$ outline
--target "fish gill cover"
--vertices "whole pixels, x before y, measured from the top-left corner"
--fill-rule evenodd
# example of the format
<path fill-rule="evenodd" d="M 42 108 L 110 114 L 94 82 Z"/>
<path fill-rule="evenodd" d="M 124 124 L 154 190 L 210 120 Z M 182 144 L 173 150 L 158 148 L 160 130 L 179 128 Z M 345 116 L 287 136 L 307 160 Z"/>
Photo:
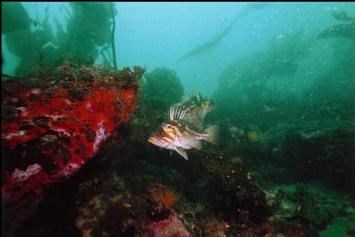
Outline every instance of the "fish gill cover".
<path fill-rule="evenodd" d="M 355 180 L 354 128 L 355 106 L 355 20 L 354 3 L 241 3 L 75 2 L 2 2 L 2 208 L 2 235 L 7 236 L 81 236 L 85 237 L 108 236 L 145 236 L 164 237 L 201 236 L 212 237 L 221 236 L 303 237 L 354 236 L 355 210 L 354 200 Z"/>

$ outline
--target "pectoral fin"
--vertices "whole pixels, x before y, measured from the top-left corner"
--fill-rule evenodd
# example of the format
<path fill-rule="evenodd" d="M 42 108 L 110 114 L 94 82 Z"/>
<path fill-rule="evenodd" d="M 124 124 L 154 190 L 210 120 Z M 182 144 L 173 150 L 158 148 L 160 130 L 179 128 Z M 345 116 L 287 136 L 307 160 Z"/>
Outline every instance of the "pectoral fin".
<path fill-rule="evenodd" d="M 187 160 L 188 160 L 188 156 L 186 152 L 183 148 L 177 147 L 174 149 L 182 156 Z"/>
<path fill-rule="evenodd" d="M 196 149 L 201 150 L 202 149 L 202 145 L 200 141 L 194 141 L 190 143 L 191 146 Z"/>

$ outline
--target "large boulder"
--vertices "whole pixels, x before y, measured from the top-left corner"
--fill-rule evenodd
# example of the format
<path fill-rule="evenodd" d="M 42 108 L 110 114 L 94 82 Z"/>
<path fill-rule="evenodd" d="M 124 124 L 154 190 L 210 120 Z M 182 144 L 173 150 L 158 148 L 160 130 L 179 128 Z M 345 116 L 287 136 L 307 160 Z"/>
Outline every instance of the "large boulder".
<path fill-rule="evenodd" d="M 130 115 L 135 109 L 137 98 L 138 83 L 144 71 L 136 66 L 133 71 L 127 68 L 117 72 L 107 70 L 100 67 L 77 67 L 67 64 L 60 67 L 54 72 L 42 72 L 26 77 L 6 81 L 2 83 L 2 143 L 3 155 L 2 159 L 3 169 L 2 195 L 3 205 L 7 210 L 6 220 L 10 223 L 16 223 L 29 219 L 40 202 L 45 192 L 55 183 L 67 179 L 77 172 L 85 163 L 96 155 L 106 140 L 116 133 L 116 129 L 122 124 L 129 123 Z"/>

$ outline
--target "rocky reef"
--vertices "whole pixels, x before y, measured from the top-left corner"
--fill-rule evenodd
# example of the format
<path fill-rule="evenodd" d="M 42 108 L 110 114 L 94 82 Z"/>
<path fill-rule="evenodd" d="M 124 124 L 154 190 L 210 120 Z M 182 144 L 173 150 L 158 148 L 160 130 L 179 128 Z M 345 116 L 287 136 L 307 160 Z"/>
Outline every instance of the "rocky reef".
<path fill-rule="evenodd" d="M 80 181 L 78 198 L 75 205 L 79 210 L 76 215 L 75 225 L 80 231 L 82 236 L 218 236 L 234 236 L 242 232 L 250 232 L 256 234 L 263 234 L 272 233 L 272 227 L 268 223 L 268 218 L 271 214 L 265 195 L 258 187 L 249 173 L 239 164 L 230 161 L 219 152 L 216 146 L 203 153 L 194 152 L 188 164 L 176 154 L 170 155 L 168 151 L 161 151 L 144 142 L 143 137 L 138 142 L 136 137 L 129 136 L 127 141 L 119 144 L 112 140 L 100 155 L 100 159 L 92 160 L 90 165 L 83 172 L 94 172 L 95 180 Z M 38 225 L 35 229 L 41 229 Z M 135 130 L 134 126 L 129 128 Z"/>
<path fill-rule="evenodd" d="M 57 68 L 56 72 L 36 72 L 29 77 L 3 82 L 3 128 L 2 145 L 6 152 L 3 194 L 6 205 L 4 216 L 9 224 L 17 220 L 23 220 L 22 225 L 4 229 L 13 231 L 7 236 L 82 236 L 86 237 L 107 236 L 152 236 L 156 237 L 217 236 L 265 236 L 317 236 L 323 232 L 325 237 L 336 227 L 347 233 L 352 233 L 351 223 L 354 217 L 354 206 L 351 198 L 352 172 L 354 165 L 351 141 L 354 135 L 350 127 L 316 122 L 305 124 L 279 124 L 266 130 L 254 124 L 237 127 L 227 121 L 214 120 L 220 127 L 220 141 L 218 145 L 205 144 L 202 150 L 189 150 L 190 159 L 186 161 L 177 154 L 151 145 L 145 140 L 167 115 L 168 104 L 176 102 L 173 96 L 154 97 L 166 101 L 157 107 L 147 101 L 163 91 L 158 85 L 147 90 L 147 84 L 140 88 L 141 96 L 136 109 L 138 81 L 143 72 L 140 68 L 122 70 L 116 73 L 99 67 L 77 66 L 67 63 Z M 153 74 L 143 84 L 168 75 L 174 75 L 173 80 L 165 80 L 165 87 L 170 89 L 180 82 L 177 75 L 170 70 L 162 69 Z M 67 170 L 68 164 L 76 164 L 79 169 Z M 212 113 L 208 121 L 216 119 Z M 37 84 L 36 79 L 41 79 L 42 84 Z"/>
<path fill-rule="evenodd" d="M 332 17 L 337 23 L 321 29 L 315 35 L 305 26 L 275 35 L 267 41 L 265 47 L 252 47 L 247 55 L 230 49 L 225 62 L 231 62 L 221 73 L 218 87 L 213 96 L 215 109 L 206 117 L 206 124 L 219 125 L 219 144 L 203 143 L 201 150 L 189 149 L 189 160 L 182 159 L 177 153 L 148 144 L 147 139 L 168 116 L 169 107 L 180 100 L 184 93 L 184 88 L 176 71 L 165 67 L 156 68 L 148 72 L 139 67 L 127 68 L 118 71 L 109 69 L 113 63 L 117 68 L 115 45 L 116 11 L 114 3 L 104 2 L 89 3 L 81 2 L 62 3 L 58 10 L 67 20 L 57 19 L 47 7 L 40 22 L 31 18 L 37 8 L 34 3 L 31 15 L 20 2 L 7 2 L 2 5 L 2 30 L 7 50 L 18 58 L 18 66 L 5 57 L 15 67 L 12 75 L 2 75 L 2 216 L 2 235 L 9 237 L 33 236 L 38 237 L 228 237 L 316 237 L 355 236 L 355 183 L 354 124 L 355 106 L 354 59 L 355 19 L 346 12 L 333 9 Z M 248 4 L 218 33 L 182 56 L 180 62 L 212 52 L 232 30 L 240 18 L 270 4 Z M 253 33 L 258 32 L 258 24 L 253 24 Z M 96 61 L 105 65 L 94 65 Z"/>
<path fill-rule="evenodd" d="M 353 151 L 354 131 L 351 124 L 341 123 L 327 123 L 318 121 L 307 124 L 281 124 L 263 131 L 255 125 L 244 128 L 239 128 L 224 124 L 223 137 L 224 135 L 223 151 L 228 153 L 234 162 L 243 164 L 255 181 L 266 194 L 267 204 L 272 210 L 272 214 L 269 219 L 277 230 L 287 236 L 291 236 L 291 232 L 296 236 L 319 236 L 333 222 L 342 224 L 341 231 L 350 234 L 353 230 L 349 225 L 354 217 L 354 172 L 355 163 Z"/>
<path fill-rule="evenodd" d="M 129 125 L 125 125 L 136 101 L 137 80 L 142 76 L 142 71 L 137 68 L 133 71 L 126 69 L 115 74 L 97 68 L 77 67 L 67 64 L 58 68 L 59 71 L 47 77 L 48 82 L 38 85 L 32 84 L 19 91 L 33 90 L 35 94 L 22 97 L 14 104 L 10 101 L 16 93 L 4 92 L 4 108 L 8 115 L 21 102 L 27 114 L 14 115 L 12 121 L 4 118 L 3 125 L 13 122 L 31 121 L 25 131 L 39 127 L 39 131 L 30 138 L 21 140 L 7 134 L 19 132 L 9 125 L 3 136 L 3 145 L 7 152 L 6 165 L 9 175 L 3 187 L 3 194 L 7 199 L 8 206 L 6 216 L 8 223 L 14 223 L 9 218 L 11 211 L 18 215 L 31 204 L 37 204 L 31 210 L 32 216 L 28 215 L 21 226 L 16 226 L 13 236 L 33 235 L 38 236 L 58 235 L 64 236 L 237 236 L 263 235 L 275 232 L 269 221 L 271 210 L 267 203 L 266 195 L 258 186 L 251 175 L 241 163 L 235 162 L 229 154 L 216 145 L 207 146 L 201 151 L 191 151 L 191 159 L 187 162 L 177 155 L 150 145 L 146 141 L 148 133 L 156 126 L 156 114 L 143 112 L 149 110 L 158 111 L 161 118 L 166 116 L 164 109 L 155 110 L 141 102 Z M 25 179 L 14 190 L 12 179 L 14 173 L 26 173 Z M 65 173 L 60 169 L 76 161 L 80 164 L 81 169 Z M 31 117 L 31 107 L 36 108 L 36 116 L 44 117 L 41 124 Z M 42 144 L 48 133 L 57 139 Z M 21 163 L 21 156 L 24 152 L 30 163 Z M 55 80 L 57 73 L 66 75 L 64 80 Z M 50 111 L 56 111 L 56 116 L 62 115 L 55 122 Z M 9 85 L 20 82 L 11 80 L 5 83 L 4 90 Z M 56 182 L 72 175 L 74 176 L 65 182 Z M 27 194 L 14 201 L 10 201 L 19 194 Z M 97 136 L 102 138 L 94 149 Z M 176 82 L 166 81 L 168 88 Z M 109 99 L 111 95 L 116 98 L 114 103 Z M 32 190 L 38 190 L 37 195 L 32 194 Z M 92 135 L 93 139 L 89 140 L 87 134 Z M 71 119 L 65 120 L 70 112 Z M 34 102 L 46 101 L 40 105 Z M 97 95 L 102 89 L 105 93 Z M 13 157 L 19 157 L 15 163 Z"/>

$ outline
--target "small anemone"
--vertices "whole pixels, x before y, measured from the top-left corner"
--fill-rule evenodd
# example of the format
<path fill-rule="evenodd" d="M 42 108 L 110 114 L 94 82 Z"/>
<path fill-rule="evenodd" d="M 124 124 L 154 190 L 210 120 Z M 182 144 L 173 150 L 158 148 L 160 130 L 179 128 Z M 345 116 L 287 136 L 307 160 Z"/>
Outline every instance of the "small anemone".
<path fill-rule="evenodd" d="M 156 202 L 163 205 L 168 208 L 170 208 L 174 207 L 178 200 L 178 195 L 172 190 L 164 186 L 153 186 L 150 191 L 152 199 Z"/>

